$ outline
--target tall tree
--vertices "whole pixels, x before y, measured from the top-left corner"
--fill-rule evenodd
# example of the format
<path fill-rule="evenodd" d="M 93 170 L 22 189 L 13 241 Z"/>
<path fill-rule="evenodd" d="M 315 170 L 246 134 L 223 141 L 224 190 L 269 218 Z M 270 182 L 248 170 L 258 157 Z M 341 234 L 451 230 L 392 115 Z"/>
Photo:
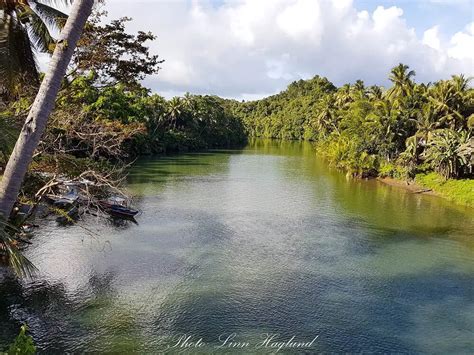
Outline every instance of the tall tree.
<path fill-rule="evenodd" d="M 16 200 L 33 154 L 45 129 L 50 114 L 54 106 L 57 94 L 80 35 L 94 4 L 94 0 L 75 0 L 67 21 L 60 35 L 47 72 L 17 141 L 6 167 L 3 179 L 0 183 L 0 215 L 8 218 Z"/>
<path fill-rule="evenodd" d="M 140 82 L 148 75 L 157 73 L 160 69 L 159 64 L 164 62 L 156 55 L 151 54 L 145 42 L 155 40 L 156 36 L 149 32 L 138 31 L 136 35 L 127 33 L 125 28 L 126 24 L 132 18 L 124 17 L 103 25 L 105 12 L 96 11 L 91 17 L 86 25 L 77 47 L 72 61 L 74 65 L 74 72 L 83 74 L 93 72 L 98 86 L 112 86 L 118 83 L 126 84 L 128 88 L 141 88 Z"/>
<path fill-rule="evenodd" d="M 172 99 L 168 101 L 168 105 L 167 114 L 170 124 L 173 128 L 177 128 L 179 118 L 182 113 L 183 109 L 183 101 L 181 98 L 177 97 L 173 97 Z"/>
<path fill-rule="evenodd" d="M 469 79 L 462 76 L 453 76 L 451 80 L 442 80 L 438 82 L 430 89 L 428 98 L 436 113 L 439 119 L 446 123 L 449 127 L 458 129 L 464 127 L 466 122 L 465 118 L 470 113 L 468 109 L 468 99 L 467 95 L 469 87 Z"/>
<path fill-rule="evenodd" d="M 415 70 L 409 70 L 409 66 L 401 63 L 393 68 L 389 77 L 390 81 L 392 81 L 394 85 L 388 92 L 389 98 L 397 98 L 410 96 L 412 93 L 414 85 L 412 79 L 415 75 Z"/>

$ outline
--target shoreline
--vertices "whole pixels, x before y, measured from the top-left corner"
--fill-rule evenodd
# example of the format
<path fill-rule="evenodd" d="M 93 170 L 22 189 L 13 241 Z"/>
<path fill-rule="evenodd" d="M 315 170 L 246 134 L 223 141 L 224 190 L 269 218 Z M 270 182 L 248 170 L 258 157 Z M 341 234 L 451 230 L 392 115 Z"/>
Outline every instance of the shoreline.
<path fill-rule="evenodd" d="M 401 188 L 410 192 L 414 194 L 421 194 L 440 197 L 444 197 L 435 191 L 417 183 L 416 181 L 409 182 L 402 180 L 397 179 L 388 177 L 376 177 L 375 179 L 387 185 L 396 187 Z"/>
<path fill-rule="evenodd" d="M 433 173 L 426 175 L 417 175 L 416 181 L 411 181 L 409 184 L 405 181 L 393 178 L 385 177 L 386 178 L 377 177 L 376 180 L 387 185 L 401 188 L 414 194 L 422 194 L 441 198 L 455 205 L 466 208 L 474 209 L 474 190 L 471 185 L 472 180 L 450 180 L 439 182 L 440 178 L 436 176 L 436 181 L 431 183 L 429 179 L 426 183 L 422 180 L 435 174 Z M 469 181 L 468 185 L 465 181 Z"/>

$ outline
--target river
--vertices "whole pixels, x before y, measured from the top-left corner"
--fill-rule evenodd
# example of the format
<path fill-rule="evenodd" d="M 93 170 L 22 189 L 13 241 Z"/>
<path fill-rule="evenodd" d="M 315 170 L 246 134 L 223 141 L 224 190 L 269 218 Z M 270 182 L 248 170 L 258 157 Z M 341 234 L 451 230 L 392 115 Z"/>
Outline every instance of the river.
<path fill-rule="evenodd" d="M 243 149 L 214 151 L 140 160 L 131 168 L 127 188 L 136 196 L 134 204 L 144 212 L 137 218 L 138 224 L 107 222 L 91 217 L 74 226 L 58 227 L 54 220 L 45 220 L 25 253 L 41 271 L 37 279 L 19 281 L 4 272 L 0 275 L 0 343 L 4 345 L 11 341 L 20 324 L 26 321 L 41 353 L 87 352 L 156 353 L 175 346 L 180 336 L 188 337 L 188 352 L 270 353 L 272 349 L 264 346 L 256 348 L 268 334 L 283 342 L 293 338 L 301 342 L 314 340 L 307 352 L 470 353 L 474 350 L 474 218 L 473 209 L 456 206 L 438 197 L 416 194 L 375 181 L 349 180 L 316 156 L 309 143 L 256 140 Z M 222 343 L 231 333 L 237 349 L 224 349 Z"/>

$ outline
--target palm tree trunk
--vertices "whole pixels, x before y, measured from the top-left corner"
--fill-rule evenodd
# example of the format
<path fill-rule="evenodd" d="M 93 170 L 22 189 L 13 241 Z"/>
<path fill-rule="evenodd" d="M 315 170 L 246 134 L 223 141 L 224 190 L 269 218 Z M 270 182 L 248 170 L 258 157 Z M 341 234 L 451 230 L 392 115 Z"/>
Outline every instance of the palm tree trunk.
<path fill-rule="evenodd" d="M 92 10 L 94 0 L 75 0 L 72 6 L 70 14 L 60 35 L 47 72 L 17 141 L 4 172 L 4 176 L 0 183 L 0 217 L 8 218 L 19 193 L 21 186 L 34 152 L 46 127 L 49 116 L 54 107 L 57 94 L 83 28 Z"/>

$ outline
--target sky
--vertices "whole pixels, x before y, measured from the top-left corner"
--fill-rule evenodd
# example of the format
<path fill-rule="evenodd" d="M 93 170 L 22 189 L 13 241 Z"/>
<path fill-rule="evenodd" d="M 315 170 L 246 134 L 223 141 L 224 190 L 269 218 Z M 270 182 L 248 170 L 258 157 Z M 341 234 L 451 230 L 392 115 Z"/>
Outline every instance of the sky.
<path fill-rule="evenodd" d="M 453 74 L 474 75 L 474 0 L 235 0 L 107 0 L 105 8 L 111 19 L 127 16 L 134 18 L 126 29 L 131 32 L 142 30 L 153 32 L 158 38 L 149 44 L 152 52 L 165 60 L 159 73 L 144 80 L 144 85 L 167 98 L 187 92 L 202 94 L 214 94 L 225 97 L 248 100 L 264 97 L 281 91 L 292 81 L 311 78 L 315 75 L 325 76 L 338 86 L 361 78 L 367 85 L 389 85 L 388 74 L 391 68 L 401 62 L 407 64 L 417 72 L 416 81 L 425 82 L 448 78 Z"/>

